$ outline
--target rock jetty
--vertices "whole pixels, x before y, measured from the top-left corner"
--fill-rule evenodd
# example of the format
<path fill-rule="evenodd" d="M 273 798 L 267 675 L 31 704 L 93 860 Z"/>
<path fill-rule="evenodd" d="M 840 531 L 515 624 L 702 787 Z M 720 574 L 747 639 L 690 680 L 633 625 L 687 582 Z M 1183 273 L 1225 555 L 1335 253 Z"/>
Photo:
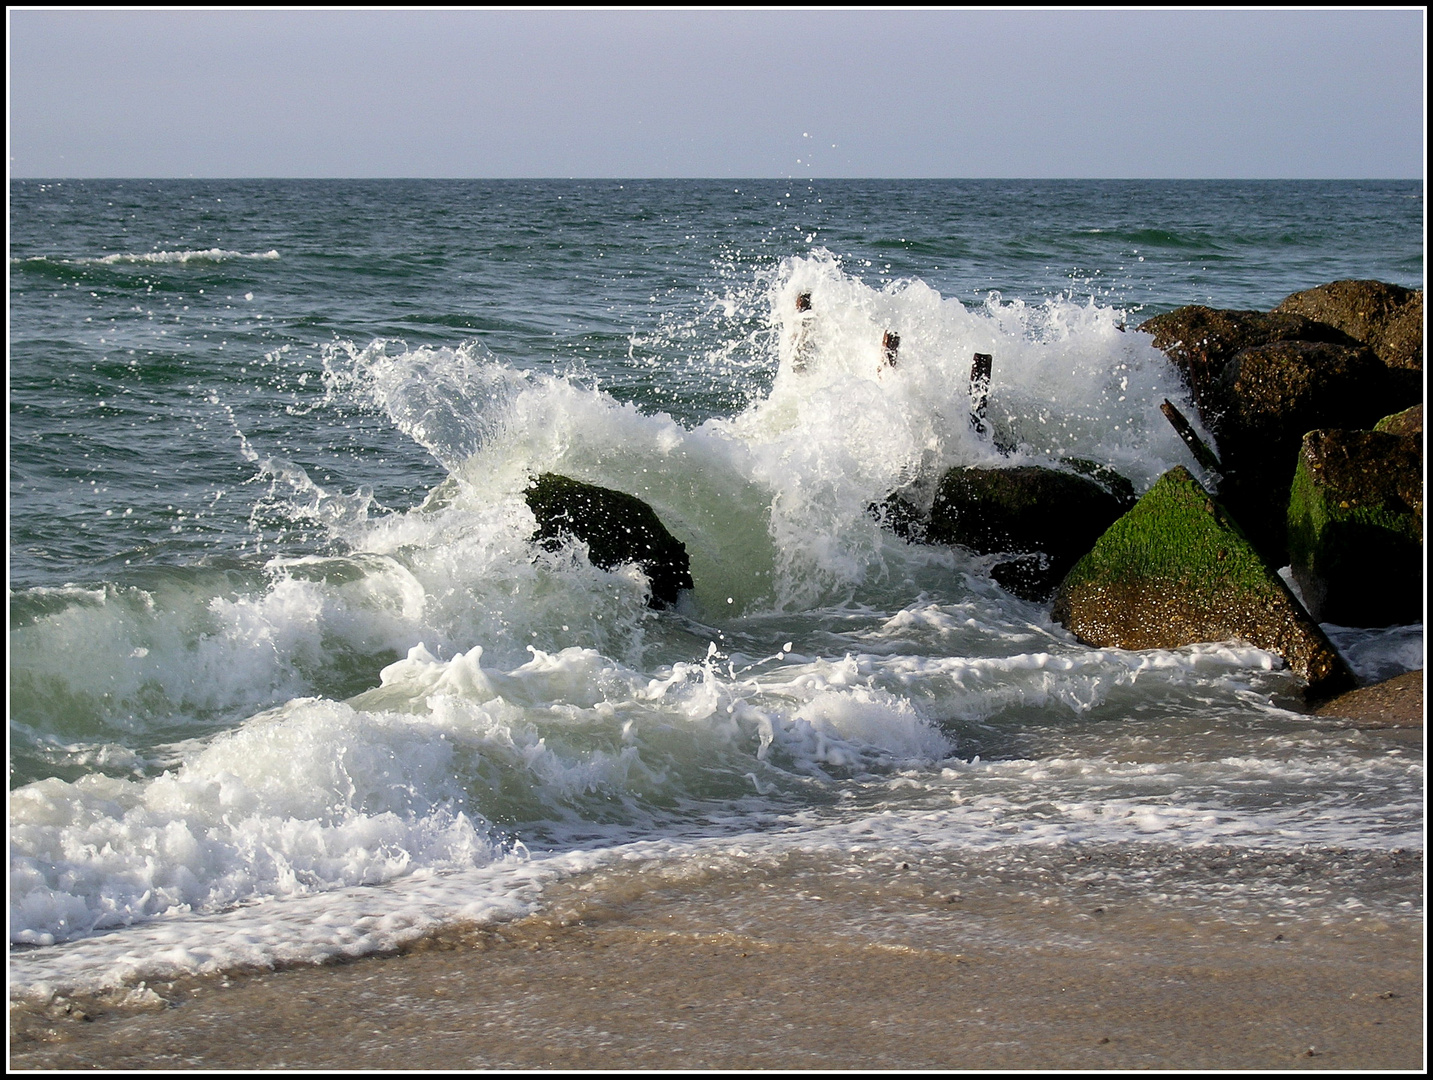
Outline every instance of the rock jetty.
<path fill-rule="evenodd" d="M 1215 309 L 1195 304 L 1150 319 L 1139 327 L 1170 359 L 1188 386 L 1204 425 L 1215 437 L 1225 472 L 1219 494 L 1256 545 L 1275 566 L 1286 562 L 1285 509 L 1302 436 L 1314 428 L 1365 429 L 1382 417 L 1421 400 L 1421 292 L 1369 281 L 1341 281 L 1291 295 L 1271 312 Z M 1418 313 L 1416 330 L 1410 317 Z"/>
<path fill-rule="evenodd" d="M 1214 455 L 1169 401 L 1161 408 L 1219 482 L 1211 493 L 1182 466 L 1168 471 L 1138 501 L 1128 480 L 1098 462 L 1064 458 L 1055 466 L 959 467 L 925 477 L 869 508 L 879 522 L 909 541 L 962 546 L 978 554 L 1008 556 L 992 563 L 992 578 L 1026 600 L 1053 599 L 1052 615 L 1090 646 L 1131 649 L 1174 648 L 1207 641 L 1241 640 L 1280 655 L 1318 700 L 1351 688 L 1356 679 L 1315 620 L 1362 626 L 1400 625 L 1422 617 L 1422 292 L 1371 281 L 1341 281 L 1292 294 L 1270 312 L 1185 306 L 1140 325 L 1183 377 L 1218 454 Z M 539 525 L 533 540 L 553 548 L 573 536 L 587 543 L 592 564 L 606 568 L 636 562 L 651 580 L 653 606 L 668 606 L 693 585 L 686 551 L 646 503 L 630 495 L 546 473 L 526 493 Z M 977 353 L 972 373 L 972 428 L 985 432 L 983 397 L 991 373 L 991 356 Z M 1307 610 L 1274 569 L 1286 562 L 1312 611 Z"/>

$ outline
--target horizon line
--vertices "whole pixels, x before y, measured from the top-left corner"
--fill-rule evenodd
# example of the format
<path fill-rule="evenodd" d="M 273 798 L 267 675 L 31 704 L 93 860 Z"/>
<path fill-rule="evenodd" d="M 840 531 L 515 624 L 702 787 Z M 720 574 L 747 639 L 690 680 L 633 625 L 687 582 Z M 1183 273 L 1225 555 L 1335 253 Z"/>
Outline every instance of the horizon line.
<path fill-rule="evenodd" d="M 737 183 L 766 182 L 804 183 L 858 181 L 908 182 L 915 181 L 1038 181 L 1061 182 L 1096 181 L 1261 182 L 1424 182 L 1424 177 L 1356 176 L 1219 176 L 1215 177 L 1183 176 L 838 176 L 812 177 L 753 176 L 741 177 L 703 176 L 454 176 L 248 175 L 31 175 L 19 176 L 11 174 L 9 180 L 75 181 L 88 180 L 225 180 L 418 181 L 626 182 L 679 181 Z"/>

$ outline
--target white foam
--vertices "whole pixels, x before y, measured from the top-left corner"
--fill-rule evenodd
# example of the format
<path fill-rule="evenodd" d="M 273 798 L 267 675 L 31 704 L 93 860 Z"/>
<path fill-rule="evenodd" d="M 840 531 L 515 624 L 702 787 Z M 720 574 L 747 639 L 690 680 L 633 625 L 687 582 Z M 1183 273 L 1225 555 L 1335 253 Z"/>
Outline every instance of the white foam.
<path fill-rule="evenodd" d="M 53 777 L 11 792 L 11 920 L 13 940 L 44 944 L 158 916 L 217 910 L 237 903 L 328 890 L 345 885 L 386 881 L 420 867 L 430 870 L 486 863 L 495 848 L 485 824 L 457 808 L 462 797 L 453 775 L 451 744 L 397 718 L 359 713 L 338 703 L 299 701 L 217 740 L 176 770 L 148 781 L 90 775 L 70 784 Z"/>
<path fill-rule="evenodd" d="M 1423 669 L 1425 660 L 1423 624 L 1377 628 L 1355 628 L 1322 623 L 1322 627 L 1360 681 L 1366 683 L 1380 682 L 1406 672 Z"/>
<path fill-rule="evenodd" d="M 520 846 L 480 866 L 434 873 L 422 869 L 379 887 L 350 888 L 207 915 L 181 914 L 115 933 L 10 956 L 11 1001 L 43 1001 L 55 994 L 109 990 L 182 975 L 360 956 L 401 947 L 434 930 L 457 923 L 485 924 L 534 911 L 544 886 L 576 872 L 626 864 L 657 868 L 680 877 L 684 869 L 778 859 L 796 852 L 845 858 L 892 853 L 904 858 L 943 856 L 967 863 L 974 855 L 1004 853 L 1012 867 L 1021 864 L 1020 852 L 1050 850 L 1083 857 L 1119 845 L 1147 848 L 1146 867 L 1119 871 L 1132 887 L 1162 870 L 1161 887 L 1245 897 L 1260 885 L 1246 874 L 1230 881 L 1171 878 L 1169 853 L 1198 847 L 1294 854 L 1306 861 L 1321 848 L 1374 852 L 1396 846 L 1421 850 L 1421 829 L 1396 826 L 1359 794 L 1399 769 L 1394 761 L 1353 774 L 1340 770 L 1324 745 L 1307 747 L 1302 766 L 1253 757 L 1220 761 L 1185 760 L 1172 770 L 1149 762 L 1067 759 L 948 762 L 941 770 L 897 773 L 886 784 L 888 799 L 865 812 L 837 814 L 811 807 L 766 818 L 759 829 L 743 828 L 743 811 L 733 803 L 707 827 L 634 839 L 609 826 L 593 846 L 535 855 Z M 1421 771 L 1403 769 L 1407 800 L 1419 801 Z M 1237 808 L 1218 795 L 1232 781 L 1241 793 Z M 1289 792 L 1307 792 L 1334 781 L 1305 806 Z M 1270 792 L 1270 777 L 1285 773 L 1286 793 Z M 1096 881 L 1108 875 L 1096 860 L 1087 864 Z"/>
<path fill-rule="evenodd" d="M 90 775 L 72 783 L 54 777 L 12 791 L 12 931 L 21 942 L 46 943 L 148 919 L 393 879 L 412 872 L 483 865 L 499 848 L 484 821 L 498 817 L 552 819 L 661 791 L 685 797 L 705 766 L 727 757 L 750 768 L 775 740 L 794 768 L 819 774 L 823 765 L 863 767 L 944 756 L 949 744 L 905 702 L 872 688 L 828 691 L 829 680 L 806 678 L 805 704 L 782 716 L 731 718 L 746 692 L 720 677 L 712 663 L 679 666 L 655 681 L 582 648 L 540 654 L 510 672 L 483 668 L 481 647 L 441 662 L 421 645 L 382 672 L 382 686 L 347 703 L 298 698 L 190 751 L 178 768 L 146 781 Z"/>
<path fill-rule="evenodd" d="M 379 339 L 360 349 L 350 342 L 335 343 L 324 350 L 324 382 L 330 397 L 355 397 L 387 413 L 397 427 L 452 471 L 468 459 L 504 427 L 505 413 L 513 397 L 532 383 L 529 378 L 502 365 L 493 354 L 478 342 L 467 342 L 455 348 L 425 347 L 409 350 L 404 342 Z"/>
<path fill-rule="evenodd" d="M 213 263 L 234 260 L 278 260 L 281 253 L 273 249 L 262 252 L 245 252 L 216 248 L 194 250 L 160 251 L 141 253 L 118 253 L 97 257 L 78 258 L 71 260 L 60 260 L 81 264 L 113 265 L 118 264 L 168 264 Z"/>
<path fill-rule="evenodd" d="M 534 905 L 540 884 L 590 862 L 580 852 L 559 861 L 530 860 L 520 848 L 485 867 L 460 873 L 417 872 L 380 890 L 365 886 L 292 899 L 283 904 L 240 907 L 223 913 L 184 915 L 44 949 L 10 953 L 10 1000 L 42 1002 L 57 994 L 98 993 L 184 975 L 210 974 L 242 967 L 270 967 L 285 963 L 315 963 L 397 949 L 438 928 L 459 923 L 485 924 L 526 914 Z"/>

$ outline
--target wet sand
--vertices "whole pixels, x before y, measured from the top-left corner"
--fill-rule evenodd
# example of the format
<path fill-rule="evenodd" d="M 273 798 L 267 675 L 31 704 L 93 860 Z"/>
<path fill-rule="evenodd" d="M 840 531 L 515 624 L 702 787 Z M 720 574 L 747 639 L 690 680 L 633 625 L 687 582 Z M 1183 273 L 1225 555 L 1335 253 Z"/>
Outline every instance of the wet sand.
<path fill-rule="evenodd" d="M 1205 903 L 1014 882 L 977 881 L 935 861 L 860 865 L 815 855 L 766 868 L 734 862 L 715 870 L 585 876 L 553 889 L 542 913 L 501 927 L 454 932 L 401 956 L 155 987 L 168 1005 L 128 1016 L 90 1003 L 12 1018 L 12 1069 L 1253 1069 L 1423 1069 L 1422 919 L 1324 910 L 1281 914 L 1277 903 L 1220 914 Z"/>

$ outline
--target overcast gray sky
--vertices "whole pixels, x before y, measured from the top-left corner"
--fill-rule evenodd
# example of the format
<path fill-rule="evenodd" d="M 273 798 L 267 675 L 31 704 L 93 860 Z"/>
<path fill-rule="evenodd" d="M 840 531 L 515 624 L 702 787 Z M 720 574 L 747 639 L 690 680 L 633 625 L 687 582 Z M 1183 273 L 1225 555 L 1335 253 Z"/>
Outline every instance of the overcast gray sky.
<path fill-rule="evenodd" d="M 1372 11 L 412 11 L 10 10 L 9 168 L 14 177 L 1233 177 L 1422 178 L 1424 156 L 1424 12 L 1420 9 Z"/>

